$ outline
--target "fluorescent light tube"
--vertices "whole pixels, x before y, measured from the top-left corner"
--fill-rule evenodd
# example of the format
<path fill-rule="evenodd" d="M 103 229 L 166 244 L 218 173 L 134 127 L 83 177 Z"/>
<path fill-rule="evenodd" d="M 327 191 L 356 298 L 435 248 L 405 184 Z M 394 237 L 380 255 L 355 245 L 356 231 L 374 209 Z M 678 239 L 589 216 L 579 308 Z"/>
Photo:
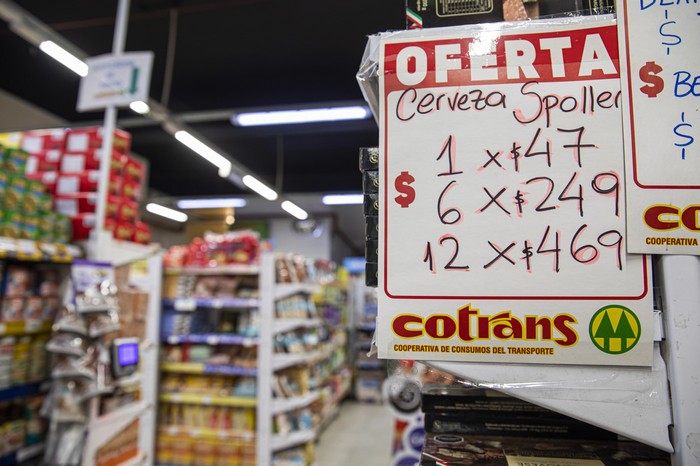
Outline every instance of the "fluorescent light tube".
<path fill-rule="evenodd" d="M 300 220 L 305 220 L 309 217 L 307 212 L 290 201 L 287 200 L 281 203 L 281 207 L 290 214 Z"/>
<path fill-rule="evenodd" d="M 61 47 L 51 40 L 45 40 L 39 44 L 39 49 L 83 78 L 88 75 L 88 65 Z"/>
<path fill-rule="evenodd" d="M 251 126 L 321 122 L 363 119 L 367 118 L 370 114 L 368 108 L 361 106 L 350 106 L 346 107 L 339 107 L 308 109 L 288 110 L 261 112 L 249 112 L 237 114 L 232 117 L 232 122 L 237 125 L 242 126 Z"/>
<path fill-rule="evenodd" d="M 179 130 L 173 136 L 180 142 L 211 163 L 219 168 L 219 176 L 226 177 L 231 173 L 232 166 L 231 162 L 226 158 L 184 130 Z"/>
<path fill-rule="evenodd" d="M 179 222 L 183 222 L 187 221 L 188 217 L 185 213 L 154 203 L 150 203 L 146 205 L 146 210 L 151 213 Z"/>
<path fill-rule="evenodd" d="M 129 104 L 129 107 L 135 112 L 141 114 L 146 114 L 150 112 L 150 107 L 146 102 L 140 101 L 134 101 Z"/>
<path fill-rule="evenodd" d="M 246 186 L 260 195 L 266 199 L 272 201 L 277 199 L 278 195 L 275 191 L 264 184 L 251 175 L 245 175 L 242 179 L 242 181 Z"/>
<path fill-rule="evenodd" d="M 325 205 L 344 205 L 359 204 L 363 204 L 364 198 L 364 194 L 337 194 L 333 195 L 324 195 L 322 198 L 322 203 Z"/>
<path fill-rule="evenodd" d="M 195 209 L 218 208 L 237 208 L 246 206 L 246 200 L 239 198 L 202 198 L 200 199 L 182 199 L 177 201 L 177 207 L 181 209 Z"/>

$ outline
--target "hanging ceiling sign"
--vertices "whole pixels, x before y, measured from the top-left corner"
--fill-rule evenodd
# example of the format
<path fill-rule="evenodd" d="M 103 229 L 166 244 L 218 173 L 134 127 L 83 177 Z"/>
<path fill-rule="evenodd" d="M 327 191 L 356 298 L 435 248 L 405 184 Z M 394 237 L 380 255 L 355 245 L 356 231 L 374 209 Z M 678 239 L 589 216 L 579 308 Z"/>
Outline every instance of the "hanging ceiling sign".
<path fill-rule="evenodd" d="M 378 349 L 382 358 L 558 364 L 651 365 L 653 339 L 650 273 L 647 257 L 626 254 L 621 102 L 616 25 L 612 17 L 604 17 L 407 31 L 382 35 L 380 51 L 381 133 Z"/>
<path fill-rule="evenodd" d="M 637 1 L 622 1 L 618 9 L 624 118 L 627 190 L 627 207 L 628 251 L 663 254 L 700 254 L 700 56 L 697 52 L 697 46 L 700 42 L 700 7 L 696 1 L 641 0 Z"/>
<path fill-rule="evenodd" d="M 103 109 L 109 106 L 126 107 L 133 101 L 148 101 L 153 56 L 153 52 L 130 52 L 118 55 L 103 55 L 86 59 L 89 71 L 87 75 L 81 79 L 78 98 L 77 109 L 79 112 Z"/>

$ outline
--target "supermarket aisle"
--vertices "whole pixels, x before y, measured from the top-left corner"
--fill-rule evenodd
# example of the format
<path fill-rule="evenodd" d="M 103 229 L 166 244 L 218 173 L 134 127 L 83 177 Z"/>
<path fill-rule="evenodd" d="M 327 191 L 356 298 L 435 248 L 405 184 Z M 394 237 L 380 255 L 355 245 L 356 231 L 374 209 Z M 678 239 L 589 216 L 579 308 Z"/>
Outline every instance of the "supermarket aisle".
<path fill-rule="evenodd" d="M 322 435 L 317 446 L 317 453 L 316 466 L 356 466 L 360 464 L 367 466 L 389 466 L 391 461 L 391 449 L 393 434 L 393 417 L 385 405 L 361 403 L 349 400 L 343 403 L 339 416 Z"/>

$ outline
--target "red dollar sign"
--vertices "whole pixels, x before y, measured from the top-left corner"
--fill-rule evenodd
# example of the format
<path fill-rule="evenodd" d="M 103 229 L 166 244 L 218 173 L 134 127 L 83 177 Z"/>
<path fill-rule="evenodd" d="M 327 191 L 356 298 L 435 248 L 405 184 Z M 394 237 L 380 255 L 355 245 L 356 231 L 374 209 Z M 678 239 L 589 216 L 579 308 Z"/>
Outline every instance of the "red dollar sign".
<path fill-rule="evenodd" d="M 401 194 L 394 199 L 403 208 L 407 208 L 415 199 L 415 190 L 409 185 L 415 181 L 415 178 L 406 171 L 404 171 L 395 179 L 395 188 Z"/>
<path fill-rule="evenodd" d="M 664 69 L 653 61 L 650 61 L 640 68 L 639 75 L 640 79 L 648 85 L 640 87 L 640 91 L 645 94 L 650 98 L 656 98 L 658 94 L 662 92 L 665 86 L 663 78 L 657 75 Z"/>

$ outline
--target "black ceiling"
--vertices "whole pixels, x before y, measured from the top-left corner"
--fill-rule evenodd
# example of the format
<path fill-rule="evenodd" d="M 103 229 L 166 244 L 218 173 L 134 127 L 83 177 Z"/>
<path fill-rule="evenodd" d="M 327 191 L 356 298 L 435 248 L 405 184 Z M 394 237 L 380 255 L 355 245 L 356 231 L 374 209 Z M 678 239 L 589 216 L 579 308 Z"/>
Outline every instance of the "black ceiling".
<path fill-rule="evenodd" d="M 355 78 L 369 34 L 404 27 L 404 0 L 132 0 L 125 51 L 154 51 L 155 57 L 151 81 L 150 98 L 165 103 L 174 114 L 225 109 L 363 100 Z M 188 125 L 271 185 L 280 185 L 283 193 L 361 191 L 357 160 L 358 147 L 378 144 L 378 133 L 373 119 L 358 122 L 249 129 L 238 128 L 223 120 Z M 101 113 L 76 113 L 79 78 L 15 34 L 3 22 L 0 37 L 3 65 L 0 74 L 0 87 L 74 124 L 101 120 Z M 181 145 L 158 125 L 127 127 L 133 137 L 132 150 L 151 162 L 150 187 L 168 195 L 221 195 L 241 192 L 235 185 L 216 176 L 216 168 Z M 117 1 L 51 0 L 23 0 L 17 4 L 91 56 L 111 52 Z M 176 19 L 176 38 L 171 93 L 163 95 L 168 41 L 173 15 Z M 122 120 L 136 116 L 128 110 L 119 112 Z"/>

